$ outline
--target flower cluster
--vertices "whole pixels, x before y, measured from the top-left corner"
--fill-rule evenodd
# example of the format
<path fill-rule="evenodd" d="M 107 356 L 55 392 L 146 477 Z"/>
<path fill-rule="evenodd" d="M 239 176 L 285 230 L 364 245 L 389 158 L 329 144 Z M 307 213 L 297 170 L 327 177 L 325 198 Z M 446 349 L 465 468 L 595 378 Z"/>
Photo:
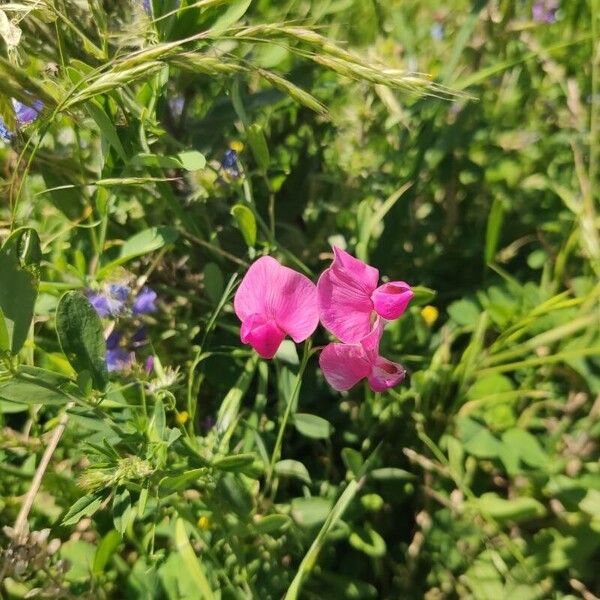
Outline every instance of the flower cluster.
<path fill-rule="evenodd" d="M 134 293 L 131 287 L 123 283 L 112 283 L 104 286 L 101 290 L 88 292 L 88 299 L 100 317 L 114 320 L 124 318 L 129 320 L 156 312 L 157 293 L 149 287 L 143 287 L 139 292 Z M 106 363 L 109 371 L 129 371 L 136 362 L 136 351 L 148 343 L 145 328 L 138 323 L 133 327 L 124 327 L 121 320 L 121 328 L 113 327 L 106 339 Z M 146 361 L 146 370 L 151 372 L 153 361 L 151 355 Z"/>
<path fill-rule="evenodd" d="M 252 346 L 262 358 L 273 358 L 283 340 L 288 335 L 297 343 L 305 340 L 313 334 L 320 320 L 326 329 L 341 341 L 326 345 L 320 356 L 320 365 L 326 379 L 335 390 L 344 391 L 366 378 L 373 391 L 384 391 L 401 382 L 405 375 L 405 368 L 380 356 L 379 347 L 385 323 L 402 316 L 413 296 L 410 286 L 401 280 L 379 285 L 379 273 L 377 269 L 357 259 L 339 248 L 334 247 L 334 259 L 330 267 L 323 272 L 316 285 L 303 275 L 282 265 L 270 256 L 262 257 L 252 264 L 239 286 L 234 299 L 234 309 L 241 322 L 241 341 Z"/>
<path fill-rule="evenodd" d="M 43 103 L 39 100 L 34 100 L 31 106 L 25 104 L 13 98 L 12 103 L 13 109 L 15 114 L 16 122 L 19 127 L 23 127 L 31 123 L 36 120 L 43 107 Z M 14 134 L 6 125 L 0 116 L 0 137 L 7 141 L 11 140 Z"/>

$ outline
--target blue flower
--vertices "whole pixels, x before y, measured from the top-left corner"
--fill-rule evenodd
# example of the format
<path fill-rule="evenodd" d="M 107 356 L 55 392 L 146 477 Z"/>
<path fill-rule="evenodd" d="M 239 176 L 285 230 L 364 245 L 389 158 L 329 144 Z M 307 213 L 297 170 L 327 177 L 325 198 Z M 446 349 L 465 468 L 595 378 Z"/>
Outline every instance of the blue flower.
<path fill-rule="evenodd" d="M 16 118 L 19 125 L 27 125 L 36 120 L 43 107 L 43 103 L 38 99 L 34 100 L 32 106 L 29 106 L 13 98 L 12 101 L 13 108 L 15 112 Z"/>
<path fill-rule="evenodd" d="M 157 311 L 155 303 L 157 296 L 156 292 L 150 288 L 145 286 L 138 294 L 133 303 L 132 310 L 134 315 L 150 314 Z"/>
<path fill-rule="evenodd" d="M 153 13 L 152 2 L 151 0 L 143 0 L 142 4 L 144 10 L 148 16 L 152 17 Z"/>
<path fill-rule="evenodd" d="M 35 99 L 31 107 L 13 98 L 11 100 L 15 115 L 18 126 L 26 126 L 36 120 L 43 107 L 42 101 Z M 14 134 L 7 126 L 3 119 L 0 116 L 0 137 L 6 141 L 10 141 Z"/>
<path fill-rule="evenodd" d="M 88 293 L 88 299 L 100 317 L 116 317 L 122 313 L 130 293 L 130 288 L 121 284 L 111 284 L 105 292 L 92 292 Z"/>
<path fill-rule="evenodd" d="M 10 141 L 12 139 L 13 135 L 4 122 L 0 116 L 0 137 L 6 141 Z"/>
<path fill-rule="evenodd" d="M 122 333 L 118 331 L 113 330 L 106 340 L 106 344 L 107 350 L 105 359 L 108 372 L 125 371 L 130 370 L 135 362 L 135 356 L 134 352 L 129 350 L 121 345 Z"/>

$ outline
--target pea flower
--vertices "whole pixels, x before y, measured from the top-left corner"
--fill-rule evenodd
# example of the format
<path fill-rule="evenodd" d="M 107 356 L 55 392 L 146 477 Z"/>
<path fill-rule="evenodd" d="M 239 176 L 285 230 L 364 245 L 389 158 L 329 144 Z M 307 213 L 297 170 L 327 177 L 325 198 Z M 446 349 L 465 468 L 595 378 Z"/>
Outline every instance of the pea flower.
<path fill-rule="evenodd" d="M 234 308 L 236 314 L 242 323 L 240 336 L 243 343 L 251 345 L 261 357 L 269 359 L 274 356 L 284 338 L 288 335 L 298 344 L 311 336 L 319 323 L 316 286 L 305 276 L 289 268 L 283 266 L 276 260 L 268 255 L 260 258 L 251 265 L 243 279 L 235 295 Z"/>
<path fill-rule="evenodd" d="M 123 334 L 117 330 L 113 330 L 106 340 L 106 347 L 107 349 L 105 357 L 108 372 L 129 371 L 135 362 L 135 353 L 122 345 Z"/>
<path fill-rule="evenodd" d="M 322 351 L 319 358 L 320 367 L 329 385 L 338 391 L 347 391 L 363 379 L 367 378 L 370 388 L 375 392 L 382 392 L 393 387 L 402 381 L 406 374 L 404 367 L 379 355 L 379 345 L 384 325 L 378 321 L 372 331 L 357 343 L 350 344 L 340 343 L 330 343 Z"/>
<path fill-rule="evenodd" d="M 322 273 L 317 284 L 318 306 L 322 324 L 342 342 L 355 345 L 371 333 L 374 324 L 379 317 L 386 320 L 394 320 L 403 314 L 413 296 L 413 292 L 408 284 L 402 281 L 389 282 L 378 287 L 379 271 L 347 253 L 334 245 L 334 259 L 332 265 Z"/>
<path fill-rule="evenodd" d="M 34 100 L 31 106 L 30 106 L 12 98 L 11 100 L 17 124 L 20 127 L 28 125 L 36 120 L 44 105 L 42 101 L 38 99 Z M 7 141 L 11 140 L 14 134 L 6 125 L 4 121 L 0 117 L 0 137 Z"/>
<path fill-rule="evenodd" d="M 149 314 L 157 311 L 155 303 L 157 297 L 157 293 L 145 285 L 135 298 L 132 307 L 132 311 L 134 315 Z"/>
<path fill-rule="evenodd" d="M 100 317 L 115 317 L 120 315 L 123 311 L 130 293 L 130 288 L 122 284 L 110 284 L 104 292 L 94 292 L 88 293 L 88 299 L 95 310 Z"/>

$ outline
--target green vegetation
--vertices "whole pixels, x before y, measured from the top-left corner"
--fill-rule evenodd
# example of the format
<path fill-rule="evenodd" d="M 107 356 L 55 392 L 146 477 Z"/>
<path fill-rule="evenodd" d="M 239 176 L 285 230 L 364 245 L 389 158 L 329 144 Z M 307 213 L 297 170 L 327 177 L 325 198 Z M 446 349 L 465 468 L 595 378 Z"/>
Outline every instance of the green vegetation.
<path fill-rule="evenodd" d="M 595 599 L 600 589 L 600 241 L 598 212 L 600 155 L 600 1 L 400 0 L 24 0 L 0 6 L 0 308 L 0 598 L 247 599 Z M 313 280 L 330 264 L 332 244 L 344 248 L 391 280 L 408 281 L 416 294 L 404 316 L 386 325 L 380 354 L 407 367 L 404 383 L 378 394 L 363 381 L 347 392 L 332 391 L 319 368 L 318 353 L 332 339 L 322 326 L 304 345 L 285 340 L 273 360 L 262 360 L 241 338 L 231 299 L 250 264 L 267 253 Z"/>

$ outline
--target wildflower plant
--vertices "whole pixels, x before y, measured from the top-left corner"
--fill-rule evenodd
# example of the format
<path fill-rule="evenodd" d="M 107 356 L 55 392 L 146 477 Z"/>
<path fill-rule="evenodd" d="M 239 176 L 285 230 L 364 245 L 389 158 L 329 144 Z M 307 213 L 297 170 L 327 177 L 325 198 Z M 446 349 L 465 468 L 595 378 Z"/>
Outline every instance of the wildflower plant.
<path fill-rule="evenodd" d="M 247 0 L 176 0 L 77 2 L 27 0 L 0 5 L 0 520 L 0 597 L 179 599 L 415 598 L 590 598 L 598 585 L 598 336 L 600 246 L 597 228 L 599 65 L 588 58 L 590 43 L 598 46 L 600 7 L 566 2 L 458 2 L 451 10 L 442 2 L 251 2 Z"/>

